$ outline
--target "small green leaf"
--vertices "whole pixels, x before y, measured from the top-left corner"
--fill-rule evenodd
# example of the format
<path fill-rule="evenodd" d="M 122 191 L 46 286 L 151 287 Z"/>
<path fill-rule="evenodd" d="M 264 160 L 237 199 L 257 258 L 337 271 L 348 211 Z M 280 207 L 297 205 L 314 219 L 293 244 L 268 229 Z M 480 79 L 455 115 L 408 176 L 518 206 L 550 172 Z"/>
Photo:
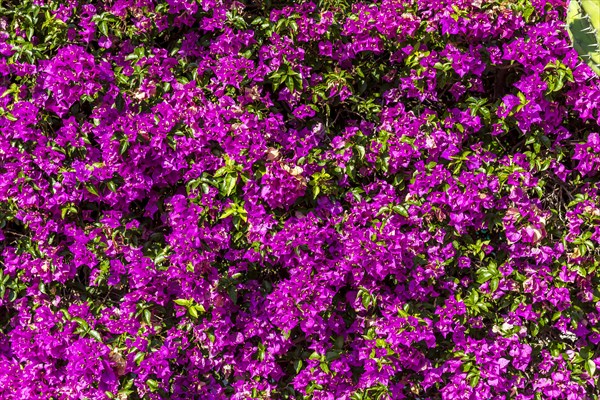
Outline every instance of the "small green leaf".
<path fill-rule="evenodd" d="M 206 310 L 203 305 L 199 304 L 196 304 L 192 307 L 194 308 L 200 313 L 205 313 L 206 311 Z"/>
<path fill-rule="evenodd" d="M 83 319 L 79 317 L 75 317 L 75 318 L 71 319 L 76 322 L 82 327 L 87 330 L 88 328 L 89 330 L 89 324 Z"/>
<path fill-rule="evenodd" d="M 116 183 L 111 180 L 112 181 L 108 181 L 106 184 L 108 188 L 111 192 L 115 193 L 117 192 Z"/>
<path fill-rule="evenodd" d="M 174 303 L 181 306 L 188 307 L 192 304 L 192 300 L 184 299 L 178 299 L 174 300 Z"/>
<path fill-rule="evenodd" d="M 226 196 L 230 196 L 234 191 L 237 183 L 237 175 L 230 174 L 225 178 L 225 182 L 224 191 Z"/>
<path fill-rule="evenodd" d="M 108 30 L 107 21 L 103 20 L 104 21 L 101 21 L 99 25 L 99 29 L 102 33 L 105 36 L 109 36 L 108 34 Z"/>
<path fill-rule="evenodd" d="M 236 209 L 233 207 L 231 207 L 227 209 L 219 216 L 219 219 L 223 219 L 228 217 L 232 215 L 236 212 Z"/>
<path fill-rule="evenodd" d="M 228 171 L 229 170 L 228 166 L 225 166 L 218 169 L 213 176 L 216 178 L 216 177 L 220 177 L 225 175 Z"/>
<path fill-rule="evenodd" d="M 237 290 L 235 286 L 230 286 L 227 291 L 228 291 L 228 294 L 233 303 L 236 304 L 237 302 L 238 297 L 237 294 Z"/>
<path fill-rule="evenodd" d="M 6 118 L 10 121 L 14 122 L 18 120 L 19 119 L 15 117 L 15 116 L 10 113 L 5 113 L 4 116 Z"/>
<path fill-rule="evenodd" d="M 369 308 L 369 307 L 371 303 L 371 297 L 369 293 L 365 291 L 363 291 L 362 296 L 362 303 L 363 305 L 366 309 Z"/>
<path fill-rule="evenodd" d="M 293 76 L 289 75 L 288 75 L 285 82 L 286 83 L 286 87 L 288 88 L 290 92 L 294 92 L 294 88 L 295 82 Z"/>
<path fill-rule="evenodd" d="M 123 140 L 122 142 L 121 140 L 119 151 L 120 155 L 123 155 L 127 150 L 130 146 L 130 142 L 127 140 Z"/>
<path fill-rule="evenodd" d="M 594 361 L 590 359 L 588 359 L 585 365 L 585 368 L 588 373 L 592 378 L 595 373 L 596 369 L 596 365 Z"/>
<path fill-rule="evenodd" d="M 493 278 L 490 282 L 490 288 L 493 294 L 498 288 L 499 284 L 499 278 Z"/>
<path fill-rule="evenodd" d="M 151 313 L 149 309 L 144 309 L 143 314 L 143 320 L 146 324 L 151 325 Z"/>
<path fill-rule="evenodd" d="M 294 369 L 296 373 L 299 373 L 302 368 L 303 364 L 302 360 L 298 359 L 294 361 Z"/>
<path fill-rule="evenodd" d="M 95 330 L 91 330 L 87 333 L 91 336 L 100 342 L 102 342 L 102 338 L 99 332 Z"/>
<path fill-rule="evenodd" d="M 480 380 L 480 376 L 477 372 L 477 374 L 475 374 L 469 379 L 469 383 L 471 387 L 476 387 L 478 384 Z"/>
<path fill-rule="evenodd" d="M 407 217 L 408 219 L 409 215 L 407 209 L 402 205 L 397 205 L 393 206 L 392 210 L 398 214 L 404 217 Z"/>
<path fill-rule="evenodd" d="M 89 193 L 90 193 L 96 196 L 99 196 L 98 192 L 94 185 L 90 183 L 86 183 L 85 186 Z"/>
<path fill-rule="evenodd" d="M 158 390 L 158 387 L 159 385 L 157 381 L 153 379 L 148 379 L 146 382 L 147 385 L 152 392 L 154 392 Z"/>
<path fill-rule="evenodd" d="M 135 355 L 134 359 L 134 363 L 135 361 L 136 365 L 138 365 L 143 361 L 145 357 L 145 353 L 141 352 L 139 352 Z"/>

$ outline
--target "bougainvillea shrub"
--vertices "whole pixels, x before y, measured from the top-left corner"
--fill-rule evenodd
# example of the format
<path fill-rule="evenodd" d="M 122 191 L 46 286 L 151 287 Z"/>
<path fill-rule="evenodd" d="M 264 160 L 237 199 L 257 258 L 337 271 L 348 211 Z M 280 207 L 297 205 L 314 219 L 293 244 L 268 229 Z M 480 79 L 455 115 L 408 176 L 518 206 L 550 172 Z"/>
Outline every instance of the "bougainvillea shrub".
<path fill-rule="evenodd" d="M 95 1 L 22 0 L 0 2 L 0 399 L 17 399 L 571 399 L 598 399 L 600 324 L 599 260 L 600 254 L 600 79 L 578 56 L 565 30 L 565 0 L 446 0 L 321 1 L 135 0 Z"/>

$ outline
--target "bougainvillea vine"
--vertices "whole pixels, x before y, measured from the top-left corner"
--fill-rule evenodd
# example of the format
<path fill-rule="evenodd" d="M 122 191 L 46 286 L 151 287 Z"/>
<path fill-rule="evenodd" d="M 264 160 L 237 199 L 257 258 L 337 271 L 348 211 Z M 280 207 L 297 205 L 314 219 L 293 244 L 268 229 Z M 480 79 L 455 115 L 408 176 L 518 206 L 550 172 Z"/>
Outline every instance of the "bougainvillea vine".
<path fill-rule="evenodd" d="M 599 264 L 600 260 L 600 80 L 572 47 L 565 25 L 567 6 L 564 0 L 262 1 L 198 0 L 135 0 L 91 1 L 26 0 L 0 2 L 0 398 L 5 399 L 520 399 L 598 399 L 600 324 Z"/>

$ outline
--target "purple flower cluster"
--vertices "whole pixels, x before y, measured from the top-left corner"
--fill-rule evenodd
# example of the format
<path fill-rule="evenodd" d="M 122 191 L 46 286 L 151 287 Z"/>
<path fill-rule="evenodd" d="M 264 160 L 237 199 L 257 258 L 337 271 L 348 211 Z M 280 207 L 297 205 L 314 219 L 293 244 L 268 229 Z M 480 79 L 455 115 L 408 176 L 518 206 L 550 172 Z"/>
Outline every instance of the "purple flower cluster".
<path fill-rule="evenodd" d="M 0 5 L 0 399 L 442 399 L 597 399 L 600 361 L 600 180 L 600 81 L 570 46 L 563 22 L 566 4 L 564 0 L 264 1 L 202 0 L 120 0 L 105 2 L 27 0 Z"/>

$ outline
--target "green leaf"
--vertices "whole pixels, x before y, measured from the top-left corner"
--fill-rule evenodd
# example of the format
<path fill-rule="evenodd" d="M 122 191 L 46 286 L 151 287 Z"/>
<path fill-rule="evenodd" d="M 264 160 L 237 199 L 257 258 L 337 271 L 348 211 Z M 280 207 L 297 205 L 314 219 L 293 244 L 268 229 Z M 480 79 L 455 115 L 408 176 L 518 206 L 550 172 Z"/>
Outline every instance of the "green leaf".
<path fill-rule="evenodd" d="M 409 215 L 407 209 L 402 205 L 397 205 L 393 206 L 392 210 L 398 214 L 404 217 L 407 217 L 408 219 Z"/>
<path fill-rule="evenodd" d="M 97 340 L 97 341 L 102 342 L 102 338 L 99 332 L 95 330 L 91 330 L 87 333 L 91 336 Z"/>
<path fill-rule="evenodd" d="M 228 291 L 228 294 L 233 303 L 236 304 L 237 302 L 238 297 L 237 294 L 237 290 L 235 286 L 230 286 L 227 291 Z"/>
<path fill-rule="evenodd" d="M 371 297 L 369 293 L 365 291 L 363 291 L 362 296 L 362 303 L 363 305 L 366 309 L 369 308 L 369 307 L 371 303 Z"/>
<path fill-rule="evenodd" d="M 121 141 L 119 151 L 120 155 L 123 155 L 127 150 L 130 146 L 130 142 L 129 141 L 125 139 L 126 140 Z"/>
<path fill-rule="evenodd" d="M 260 361 L 264 361 L 266 349 L 263 343 L 259 342 L 257 346 L 258 349 L 257 354 L 257 359 Z"/>
<path fill-rule="evenodd" d="M 294 88 L 295 84 L 294 77 L 290 75 L 288 75 L 285 82 L 286 83 L 286 87 L 288 88 L 290 92 L 294 92 Z"/>
<path fill-rule="evenodd" d="M 360 160 L 363 160 L 366 154 L 366 151 L 364 146 L 360 145 L 357 145 L 353 147 L 356 151 L 358 155 Z"/>
<path fill-rule="evenodd" d="M 224 219 L 234 214 L 235 214 L 236 210 L 234 207 L 231 207 L 227 209 L 219 216 L 219 219 Z"/>
<path fill-rule="evenodd" d="M 142 312 L 143 318 L 143 320 L 146 324 L 151 325 L 151 313 L 149 309 L 144 309 L 143 314 Z"/>
<path fill-rule="evenodd" d="M 13 122 L 18 120 L 15 116 L 10 113 L 6 113 L 5 112 L 4 117 L 8 119 L 8 120 Z"/>
<path fill-rule="evenodd" d="M 230 196 L 232 194 L 236 187 L 237 181 L 237 175 L 230 174 L 225 178 L 225 182 L 224 191 L 226 196 Z"/>
<path fill-rule="evenodd" d="M 585 369 L 591 377 L 595 374 L 596 370 L 596 365 L 594 361 L 590 359 L 586 361 L 585 368 Z"/>
<path fill-rule="evenodd" d="M 89 324 L 83 319 L 79 317 L 76 317 L 71 320 L 77 322 L 80 326 L 87 330 L 89 329 Z"/>
<path fill-rule="evenodd" d="M 174 303 L 181 306 L 188 307 L 192 304 L 192 300 L 184 299 L 178 299 L 174 300 Z"/>
<path fill-rule="evenodd" d="M 477 282 L 481 284 L 486 282 L 490 280 L 493 276 L 493 275 L 488 269 L 482 268 L 477 271 Z"/>
<path fill-rule="evenodd" d="M 134 363 L 135 361 L 136 365 L 138 365 L 143 361 L 145 357 L 145 353 L 143 352 L 139 352 L 135 355 L 134 359 Z"/>
<path fill-rule="evenodd" d="M 16 88 L 16 84 L 12 84 L 10 88 L 4 91 L 0 96 L 0 98 L 3 98 L 7 96 L 8 94 L 12 93 L 16 90 L 19 90 L 17 89 Z"/>
<path fill-rule="evenodd" d="M 479 373 L 477 373 L 470 377 L 469 382 L 469 383 L 471 387 L 476 387 L 478 384 L 480 380 L 480 377 Z"/>
<path fill-rule="evenodd" d="M 495 278 L 490 281 L 490 288 L 493 294 L 498 288 L 499 284 L 499 278 Z"/>
<path fill-rule="evenodd" d="M 99 196 L 98 192 L 94 185 L 90 183 L 86 183 L 85 186 L 89 193 L 90 193 L 96 196 Z"/>
<path fill-rule="evenodd" d="M 111 192 L 115 193 L 117 192 L 117 188 L 115 182 L 111 181 L 108 181 L 106 184 L 108 188 Z"/>
<path fill-rule="evenodd" d="M 203 305 L 199 304 L 196 304 L 192 307 L 195 308 L 198 312 L 199 313 L 205 313 L 206 311 L 206 310 Z"/>
<path fill-rule="evenodd" d="M 108 31 L 107 21 L 104 20 L 100 22 L 98 26 L 99 26 L 99 30 L 101 31 L 103 35 L 108 37 L 109 36 Z"/>
<path fill-rule="evenodd" d="M 220 177 L 225 175 L 229 170 L 229 167 L 227 166 L 225 166 L 220 168 L 214 173 L 213 177 L 214 175 L 215 179 L 216 177 Z"/>
<path fill-rule="evenodd" d="M 158 387 L 159 385 L 157 381 L 153 379 L 148 379 L 146 382 L 147 385 L 152 392 L 154 392 L 158 390 Z"/>
<path fill-rule="evenodd" d="M 298 359 L 294 361 L 294 369 L 297 374 L 299 373 L 302 368 L 303 364 L 302 360 L 300 359 Z"/>
<path fill-rule="evenodd" d="M 335 348 L 340 349 L 342 349 L 344 345 L 344 337 L 342 336 L 337 336 L 334 343 Z"/>

